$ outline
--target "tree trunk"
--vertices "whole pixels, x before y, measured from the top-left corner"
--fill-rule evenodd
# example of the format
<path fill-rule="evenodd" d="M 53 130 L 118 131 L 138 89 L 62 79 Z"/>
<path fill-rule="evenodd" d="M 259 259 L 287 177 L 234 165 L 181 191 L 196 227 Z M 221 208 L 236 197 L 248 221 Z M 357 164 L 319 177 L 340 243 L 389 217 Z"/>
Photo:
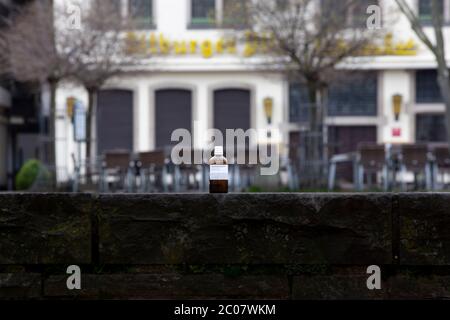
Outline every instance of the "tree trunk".
<path fill-rule="evenodd" d="M 47 152 L 47 162 L 49 169 L 52 173 L 51 178 L 52 187 L 56 187 L 56 132 L 55 128 L 56 124 L 56 93 L 58 84 L 58 80 L 49 80 L 50 96 L 50 110 L 48 130 L 48 137 L 49 141 L 46 148 Z"/>
<path fill-rule="evenodd" d="M 323 114 L 322 97 L 320 89 L 315 81 L 311 81 L 307 83 L 309 102 L 309 131 L 305 133 L 303 144 L 304 152 L 301 153 L 305 156 L 302 160 L 300 176 L 303 187 L 312 188 L 320 188 L 324 185 L 323 175 L 324 171 L 323 146 Z"/>
<path fill-rule="evenodd" d="M 438 81 L 440 89 L 444 102 L 446 109 L 446 119 L 447 137 L 447 141 L 450 148 L 450 81 L 449 70 L 444 70 L 444 72 L 441 71 L 439 72 Z"/>
<path fill-rule="evenodd" d="M 87 164 L 86 170 L 88 181 L 91 181 L 91 170 L 95 163 L 95 156 L 92 152 L 92 146 L 94 145 L 93 132 L 92 127 L 93 129 L 93 123 L 94 117 L 96 113 L 96 98 L 98 89 L 94 88 L 87 88 L 88 94 L 88 106 L 86 116 L 86 166 Z"/>

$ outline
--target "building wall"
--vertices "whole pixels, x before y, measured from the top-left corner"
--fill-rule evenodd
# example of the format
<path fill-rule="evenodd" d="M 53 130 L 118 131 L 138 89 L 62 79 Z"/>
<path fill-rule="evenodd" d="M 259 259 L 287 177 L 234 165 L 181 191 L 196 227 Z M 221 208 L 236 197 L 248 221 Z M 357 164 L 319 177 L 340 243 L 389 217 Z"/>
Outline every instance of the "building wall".
<path fill-rule="evenodd" d="M 79 155 L 79 150 L 81 150 L 81 158 L 85 160 L 85 146 L 83 143 L 80 149 L 74 140 L 74 130 L 72 122 L 67 113 L 67 98 L 71 97 L 75 97 L 81 101 L 85 107 L 87 104 L 87 92 L 82 88 L 71 83 L 62 83 L 57 91 L 56 102 L 56 124 L 55 128 L 56 132 L 56 160 L 58 179 L 60 181 L 66 181 L 74 171 L 74 163 L 73 158 L 78 159 Z"/>
<path fill-rule="evenodd" d="M 155 91 L 168 88 L 187 89 L 192 91 L 192 111 L 193 145 L 196 149 L 206 146 L 203 142 L 202 135 L 207 129 L 212 128 L 212 116 L 213 92 L 218 89 L 241 88 L 250 90 L 251 96 L 251 126 L 259 131 L 258 142 L 263 143 L 267 142 L 265 132 L 268 128 L 283 130 L 284 112 L 287 108 L 285 98 L 282 75 L 274 73 L 211 72 L 205 73 L 200 72 L 196 73 L 174 73 L 128 76 L 113 80 L 104 89 L 127 89 L 133 92 L 134 133 L 133 131 L 134 152 L 150 151 L 155 149 L 155 124 L 154 120 L 155 104 Z M 81 99 L 87 106 L 87 94 L 83 89 L 69 85 L 61 87 L 58 91 L 57 148 L 58 152 L 57 160 L 59 168 L 67 168 L 68 173 L 73 170 L 73 164 L 70 155 L 76 152 L 76 145 L 73 141 L 73 126 L 65 111 L 67 98 L 73 96 Z M 269 127 L 264 113 L 263 102 L 268 96 L 274 99 L 274 113 L 271 127 Z M 282 143 L 281 136 L 274 135 L 275 143 Z"/>
<path fill-rule="evenodd" d="M 192 108 L 194 147 L 203 147 L 201 133 L 212 126 L 212 94 L 215 89 L 234 88 L 245 88 L 251 90 L 251 125 L 257 129 L 268 129 L 263 109 L 263 99 L 270 96 L 274 101 L 273 127 L 280 130 L 280 136 L 275 137 L 275 142 L 287 147 L 289 140 L 289 131 L 297 131 L 302 127 L 298 124 L 289 122 L 289 84 L 280 72 L 259 71 L 257 67 L 264 57 L 243 57 L 242 47 L 238 47 L 238 53 L 232 55 L 215 53 L 209 58 L 204 57 L 200 49 L 194 54 L 173 54 L 163 57 L 155 57 L 144 64 L 139 72 L 111 80 L 105 87 L 111 89 L 127 89 L 133 91 L 133 113 L 134 117 L 133 148 L 135 152 L 155 149 L 154 96 L 156 90 L 170 88 L 187 89 L 192 91 Z M 436 68 L 435 59 L 429 50 L 421 43 L 410 28 L 408 20 L 397 10 L 395 1 L 381 0 L 384 22 L 389 23 L 394 42 L 406 42 L 412 38 L 417 47 L 416 54 L 408 56 L 390 55 L 366 58 L 349 65 L 345 63 L 339 65 L 338 69 L 352 68 L 376 71 L 378 75 L 378 112 L 376 116 L 345 116 L 329 117 L 326 121 L 329 126 L 375 126 L 377 130 L 377 143 L 415 143 L 415 114 L 420 113 L 436 112 L 443 113 L 444 107 L 443 103 L 431 104 L 418 104 L 415 100 L 415 70 Z M 226 35 L 226 31 L 218 29 L 194 29 L 190 28 L 190 0 L 153 0 L 153 9 L 156 28 L 139 32 L 149 38 L 152 33 L 169 41 L 188 42 L 195 39 L 200 44 L 206 40 L 216 41 Z M 87 104 L 87 95 L 83 88 L 70 83 L 62 85 L 58 91 L 57 148 L 57 160 L 61 179 L 68 178 L 73 170 L 72 154 L 77 154 L 76 145 L 73 141 L 73 127 L 66 113 L 66 99 L 72 95 Z M 392 109 L 392 99 L 394 94 L 401 94 L 403 98 L 402 114 L 397 122 Z M 450 27 L 444 29 L 445 38 L 450 40 Z M 264 143 L 266 135 L 262 132 L 259 137 L 259 143 Z M 432 27 L 426 27 L 425 31 L 428 35 L 433 33 Z M 407 0 L 414 8 L 418 0 Z M 450 41 L 447 41 L 447 54 L 450 54 Z M 123 0 L 123 12 L 127 10 Z M 57 0 L 62 4 L 68 0 Z M 86 0 L 83 5 L 90 3 Z"/>
<path fill-rule="evenodd" d="M 381 137 L 380 142 L 387 143 L 410 143 L 414 142 L 413 125 L 412 121 L 414 118 L 411 110 L 415 103 L 411 83 L 413 79 L 413 73 L 407 70 L 387 70 L 382 72 L 381 90 L 383 92 L 381 104 L 382 104 L 380 117 L 381 121 Z M 396 121 L 392 108 L 392 99 L 395 94 L 400 94 L 403 96 L 404 104 L 404 109 L 398 121 Z M 399 136 L 393 134 L 393 131 L 400 129 L 401 132 Z"/>

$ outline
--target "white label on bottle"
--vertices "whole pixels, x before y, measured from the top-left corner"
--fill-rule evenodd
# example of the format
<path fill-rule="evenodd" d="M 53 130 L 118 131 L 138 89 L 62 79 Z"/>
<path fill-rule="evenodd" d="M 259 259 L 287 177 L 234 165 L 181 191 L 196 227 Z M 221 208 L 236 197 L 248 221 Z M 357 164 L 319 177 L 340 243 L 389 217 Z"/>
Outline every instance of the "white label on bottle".
<path fill-rule="evenodd" d="M 211 165 L 210 168 L 210 180 L 228 180 L 228 165 Z"/>

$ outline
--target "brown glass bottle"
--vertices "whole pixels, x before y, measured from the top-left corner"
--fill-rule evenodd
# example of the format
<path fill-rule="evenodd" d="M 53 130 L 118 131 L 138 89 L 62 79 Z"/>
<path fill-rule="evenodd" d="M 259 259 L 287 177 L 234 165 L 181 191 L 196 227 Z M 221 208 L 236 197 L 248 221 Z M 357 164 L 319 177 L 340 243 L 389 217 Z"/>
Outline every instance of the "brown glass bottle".
<path fill-rule="evenodd" d="M 209 189 L 210 193 L 228 193 L 228 163 L 227 159 L 223 155 L 223 147 L 215 147 L 214 152 L 214 156 L 209 160 L 210 170 L 210 178 Z"/>

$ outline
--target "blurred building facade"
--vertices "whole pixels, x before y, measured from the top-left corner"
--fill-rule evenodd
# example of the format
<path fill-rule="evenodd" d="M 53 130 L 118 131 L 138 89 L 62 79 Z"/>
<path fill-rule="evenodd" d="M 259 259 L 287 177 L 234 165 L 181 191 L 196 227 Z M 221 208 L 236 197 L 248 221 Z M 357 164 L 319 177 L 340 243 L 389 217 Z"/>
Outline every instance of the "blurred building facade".
<path fill-rule="evenodd" d="M 306 117 L 307 109 L 302 88 L 288 80 L 283 73 L 267 67 L 261 69 L 261 58 L 250 45 L 229 43 L 225 38 L 235 31 L 223 27 L 226 22 L 223 15 L 227 0 L 116 0 L 123 15 L 132 14 L 141 27 L 128 36 L 143 40 L 150 58 L 153 51 L 164 55 L 147 59 L 140 69 L 112 80 L 104 87 L 98 98 L 97 117 L 95 121 L 95 154 L 101 154 L 104 150 L 123 149 L 140 152 L 153 150 L 171 145 L 171 134 L 174 129 L 185 128 L 192 132 L 194 148 L 203 148 L 201 134 L 209 128 L 228 129 L 260 129 L 257 143 L 267 143 L 266 129 L 278 129 L 281 134 L 272 136 L 271 143 L 278 143 L 285 156 L 301 139 L 301 131 L 307 129 Z M 354 151 L 360 142 L 390 143 L 442 142 L 446 140 L 444 108 L 436 80 L 436 64 L 433 56 L 414 35 L 406 18 L 398 13 L 393 26 L 380 49 L 380 54 L 350 67 L 353 76 L 345 77 L 329 88 L 327 124 L 330 154 Z M 73 155 L 77 152 L 72 123 L 67 114 L 67 99 L 73 96 L 87 105 L 87 94 L 83 88 L 68 82 L 57 91 L 57 163 L 60 182 L 68 179 L 74 170 Z M 408 0 L 419 13 L 425 24 L 429 24 L 431 9 L 427 0 Z M 397 9 L 394 1 L 382 0 L 380 4 L 383 14 L 389 15 Z M 269 99 L 273 105 L 273 115 L 269 124 L 264 106 Z M 450 0 L 444 0 L 445 20 L 450 25 Z M 445 38 L 450 40 L 450 27 L 445 27 Z M 400 109 L 394 107 L 394 99 L 400 102 Z M 432 27 L 426 27 L 426 33 L 433 33 Z M 344 75 L 346 66 L 341 66 Z"/>
<path fill-rule="evenodd" d="M 10 74 L 6 74 L 0 70 L 0 190 L 11 189 L 14 187 L 14 178 L 19 169 L 27 159 L 34 158 L 38 158 L 42 159 L 43 152 L 41 152 L 41 133 L 45 116 L 45 110 L 41 109 L 41 92 L 39 84 L 24 83 L 20 83 L 14 80 Z M 34 0 L 0 0 L 0 29 L 5 27 L 3 18 L 9 17 L 24 5 Z"/>
<path fill-rule="evenodd" d="M 7 173 L 8 135 L 8 119 L 7 114 L 11 106 L 11 99 L 10 95 L 8 91 L 1 87 L 0 88 L 0 190 L 6 189 L 7 183 Z"/>

